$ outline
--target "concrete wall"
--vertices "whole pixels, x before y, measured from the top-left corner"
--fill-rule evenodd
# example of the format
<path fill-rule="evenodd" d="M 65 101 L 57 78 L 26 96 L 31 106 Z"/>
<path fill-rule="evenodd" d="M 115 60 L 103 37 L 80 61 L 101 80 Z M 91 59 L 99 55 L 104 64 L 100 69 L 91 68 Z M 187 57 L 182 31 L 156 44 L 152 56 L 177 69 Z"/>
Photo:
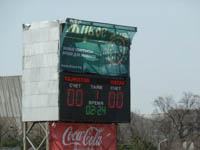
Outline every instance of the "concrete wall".
<path fill-rule="evenodd" d="M 50 121 L 59 119 L 58 104 L 58 74 L 59 52 L 60 29 L 60 25 L 59 21 L 49 21 L 47 22 L 43 22 L 28 24 L 23 24 L 23 64 L 22 87 L 23 91 L 22 96 L 22 121 Z"/>

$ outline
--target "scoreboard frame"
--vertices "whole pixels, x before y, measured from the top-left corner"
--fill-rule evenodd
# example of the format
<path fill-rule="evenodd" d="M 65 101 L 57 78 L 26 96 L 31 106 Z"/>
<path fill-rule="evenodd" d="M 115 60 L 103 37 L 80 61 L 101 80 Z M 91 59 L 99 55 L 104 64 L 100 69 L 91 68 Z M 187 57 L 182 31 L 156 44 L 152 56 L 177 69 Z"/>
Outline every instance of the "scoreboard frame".
<path fill-rule="evenodd" d="M 130 122 L 130 77 L 107 76 L 103 75 L 74 73 L 64 72 L 60 72 L 59 75 L 59 115 L 60 121 L 76 122 L 107 123 L 126 123 Z"/>

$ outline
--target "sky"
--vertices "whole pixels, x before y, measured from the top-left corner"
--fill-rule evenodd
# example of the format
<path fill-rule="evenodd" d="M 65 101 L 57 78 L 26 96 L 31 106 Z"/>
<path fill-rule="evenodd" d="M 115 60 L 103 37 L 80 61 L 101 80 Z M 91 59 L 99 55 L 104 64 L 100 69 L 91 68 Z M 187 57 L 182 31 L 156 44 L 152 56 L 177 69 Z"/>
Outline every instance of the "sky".
<path fill-rule="evenodd" d="M 138 31 L 133 39 L 131 47 L 130 65 L 131 87 L 131 110 L 143 114 L 152 114 L 154 109 L 153 102 L 158 96 L 172 96 L 178 101 L 182 96 L 184 92 L 190 92 L 200 94 L 200 0 L 112 0 L 78 0 L 19 0 L 15 1 L 11 0 L 0 0 L 0 60 L 0 76 L 22 75 L 22 24 L 49 20 L 53 20 L 71 18 L 131 26 L 137 27 Z"/>

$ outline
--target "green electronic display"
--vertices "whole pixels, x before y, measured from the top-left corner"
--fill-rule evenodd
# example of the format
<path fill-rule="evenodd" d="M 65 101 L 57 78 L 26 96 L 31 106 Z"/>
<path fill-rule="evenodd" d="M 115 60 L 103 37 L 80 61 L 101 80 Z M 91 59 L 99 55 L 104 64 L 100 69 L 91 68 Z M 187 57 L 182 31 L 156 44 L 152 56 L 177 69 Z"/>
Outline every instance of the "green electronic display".
<path fill-rule="evenodd" d="M 92 115 L 90 116 L 94 116 L 97 115 L 97 116 L 106 115 L 106 107 L 104 106 L 88 105 L 86 105 L 86 115 L 88 116 Z"/>
<path fill-rule="evenodd" d="M 137 31 L 136 27 L 121 26 L 119 25 L 100 23 L 80 20 L 74 19 L 67 19 L 65 24 L 63 28 L 60 46 L 60 71 L 65 71 L 83 73 L 90 73 L 102 75 L 119 76 L 129 76 L 129 59 L 130 47 L 132 39 L 134 35 Z"/>

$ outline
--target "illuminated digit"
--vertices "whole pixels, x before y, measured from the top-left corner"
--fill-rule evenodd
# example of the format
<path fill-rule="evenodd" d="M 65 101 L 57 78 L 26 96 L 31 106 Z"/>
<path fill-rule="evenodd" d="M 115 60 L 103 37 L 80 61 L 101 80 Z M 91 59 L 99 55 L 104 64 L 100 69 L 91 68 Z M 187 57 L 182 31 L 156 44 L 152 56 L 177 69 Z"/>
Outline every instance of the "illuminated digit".
<path fill-rule="evenodd" d="M 90 115 L 90 105 L 87 105 L 86 108 L 86 115 Z"/>
<path fill-rule="evenodd" d="M 74 106 L 74 89 L 70 88 L 69 87 L 67 94 L 67 105 L 70 106 Z"/>
<path fill-rule="evenodd" d="M 123 97 L 123 92 L 117 92 L 117 93 L 113 91 L 110 91 L 108 97 L 108 107 L 111 108 L 116 108 L 121 109 L 123 106 L 123 99 L 124 95 Z"/>
<path fill-rule="evenodd" d="M 95 105 L 92 105 L 91 108 L 91 112 L 90 110 L 91 114 L 91 115 L 95 115 L 96 113 L 96 109 Z"/>
<path fill-rule="evenodd" d="M 82 107 L 83 103 L 83 90 L 81 89 L 77 89 L 76 92 L 76 106 L 78 107 Z"/>
<path fill-rule="evenodd" d="M 106 113 L 106 107 L 102 106 L 98 106 L 97 113 L 98 116 L 103 115 L 107 114 Z"/>
<path fill-rule="evenodd" d="M 101 107 L 103 106 L 97 106 L 97 115 L 100 116 L 101 114 Z"/>
<path fill-rule="evenodd" d="M 121 109 L 123 106 L 123 93 L 122 92 L 118 92 L 117 95 L 116 107 L 119 109 Z M 119 102 L 120 100 L 121 102 L 122 103 Z"/>
<path fill-rule="evenodd" d="M 106 114 L 106 107 L 102 106 L 102 107 L 104 114 L 105 116 Z"/>
<path fill-rule="evenodd" d="M 108 107 L 110 108 L 114 108 L 115 106 L 115 92 L 114 91 L 110 91 L 108 97 Z"/>

